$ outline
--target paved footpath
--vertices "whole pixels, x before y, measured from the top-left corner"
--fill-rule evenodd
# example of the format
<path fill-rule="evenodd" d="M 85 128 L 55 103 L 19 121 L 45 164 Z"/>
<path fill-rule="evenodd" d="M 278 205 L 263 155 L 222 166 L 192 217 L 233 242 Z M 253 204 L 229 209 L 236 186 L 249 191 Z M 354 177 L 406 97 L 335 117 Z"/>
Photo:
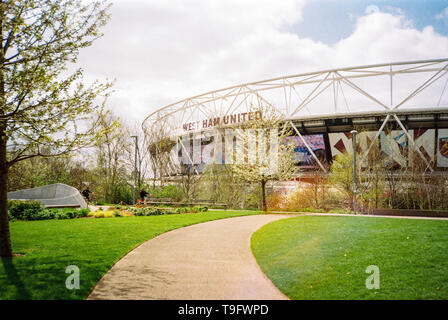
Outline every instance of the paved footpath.
<path fill-rule="evenodd" d="M 166 299 L 175 300 L 206 299 L 251 300 L 264 299 L 268 300 L 287 299 L 272 283 L 264 274 L 259 267 L 250 249 L 250 240 L 252 233 L 265 224 L 284 218 L 290 218 L 295 215 L 257 215 L 222 219 L 181 228 L 163 234 L 144 243 L 129 253 L 114 265 L 98 283 L 87 299 Z"/>

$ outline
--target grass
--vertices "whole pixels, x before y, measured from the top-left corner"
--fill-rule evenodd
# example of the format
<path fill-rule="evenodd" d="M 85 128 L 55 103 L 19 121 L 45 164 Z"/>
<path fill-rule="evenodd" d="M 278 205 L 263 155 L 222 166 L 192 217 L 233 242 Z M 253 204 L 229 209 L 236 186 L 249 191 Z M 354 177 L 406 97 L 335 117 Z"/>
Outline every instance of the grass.
<path fill-rule="evenodd" d="M 258 263 L 265 273 L 281 291 L 292 299 L 448 299 L 448 221 L 358 217 L 305 216 L 281 220 L 266 225 L 253 234 L 251 241 L 251 246 Z M 368 290 L 365 285 L 367 277 L 366 268 L 371 265 L 378 265 L 380 273 L 380 288 Z"/>
<path fill-rule="evenodd" d="M 12 244 L 15 253 L 24 253 L 24 256 L 11 259 L 2 259 L 0 265 L 0 300 L 11 299 L 85 299 L 98 281 L 120 258 L 137 246 L 145 241 L 170 230 L 211 220 L 260 213 L 248 211 L 229 211 L 216 211 L 198 214 L 179 214 L 155 216 L 99 219 L 87 218 L 67 220 L 23 221 L 10 222 Z M 77 265 L 80 270 L 80 290 L 68 290 L 65 286 L 66 279 L 69 275 L 64 272 L 69 265 Z"/>

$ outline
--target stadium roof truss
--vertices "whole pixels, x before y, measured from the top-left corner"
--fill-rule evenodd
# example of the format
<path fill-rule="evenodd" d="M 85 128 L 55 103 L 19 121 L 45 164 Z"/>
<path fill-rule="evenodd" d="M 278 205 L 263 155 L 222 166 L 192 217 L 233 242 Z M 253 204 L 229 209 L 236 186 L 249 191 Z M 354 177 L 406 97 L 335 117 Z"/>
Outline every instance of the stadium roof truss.
<path fill-rule="evenodd" d="M 248 112 L 260 107 L 269 108 L 281 115 L 285 122 L 294 129 L 322 170 L 327 171 L 305 140 L 296 125 L 297 121 L 316 121 L 323 119 L 378 116 L 383 116 L 381 125 L 363 157 L 368 153 L 388 122 L 395 120 L 399 127 L 406 135 L 410 143 L 426 163 L 428 168 L 432 171 L 431 165 L 416 146 L 412 137 L 400 118 L 402 114 L 448 113 L 448 58 L 431 60 L 391 63 L 334 69 L 287 76 L 247 83 L 209 92 L 184 99 L 161 108 L 149 115 L 143 122 L 143 130 L 154 127 L 170 135 L 181 136 L 186 133 L 183 124 L 221 117 L 241 112 Z"/>

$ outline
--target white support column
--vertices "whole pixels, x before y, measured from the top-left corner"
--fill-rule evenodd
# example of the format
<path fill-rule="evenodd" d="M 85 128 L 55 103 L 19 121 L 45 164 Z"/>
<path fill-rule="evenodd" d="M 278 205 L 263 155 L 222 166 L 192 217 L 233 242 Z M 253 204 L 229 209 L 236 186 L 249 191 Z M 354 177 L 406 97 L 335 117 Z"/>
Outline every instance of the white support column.
<path fill-rule="evenodd" d="M 380 128 L 377 132 L 374 138 L 369 146 L 367 150 L 363 155 L 360 163 L 362 164 L 364 162 L 370 151 L 373 146 L 381 133 L 384 129 L 384 128 L 390 117 L 390 115 L 387 115 L 383 123 Z"/>
<path fill-rule="evenodd" d="M 292 122 L 293 121 L 289 121 L 289 125 L 290 124 L 301 139 L 302 141 L 305 145 L 308 150 L 319 165 L 324 172 L 326 173 L 327 171 L 323 165 L 317 157 L 302 135 L 300 133 L 296 127 Z"/>

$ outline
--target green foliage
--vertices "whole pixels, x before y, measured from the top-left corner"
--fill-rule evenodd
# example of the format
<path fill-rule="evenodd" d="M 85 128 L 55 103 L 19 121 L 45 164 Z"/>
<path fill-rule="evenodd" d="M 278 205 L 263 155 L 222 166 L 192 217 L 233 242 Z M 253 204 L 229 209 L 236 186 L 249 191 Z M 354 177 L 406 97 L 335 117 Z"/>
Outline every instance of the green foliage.
<path fill-rule="evenodd" d="M 19 220 L 38 220 L 35 218 L 39 217 L 40 213 L 45 209 L 40 202 L 36 201 L 29 201 L 9 200 L 8 203 L 8 211 L 13 218 Z"/>
<path fill-rule="evenodd" d="M 233 171 L 229 168 L 222 165 L 211 164 L 207 166 L 202 174 L 199 187 L 198 197 L 202 199 L 208 199 L 216 202 L 217 203 L 224 203 L 235 209 L 256 209 L 260 208 L 261 198 L 261 193 L 259 189 L 259 184 L 253 184 L 242 181 L 236 177 Z"/>
<path fill-rule="evenodd" d="M 45 209 L 41 203 L 37 201 L 27 201 L 10 200 L 8 203 L 8 216 L 10 220 L 43 220 L 56 219 L 60 220 L 65 219 L 72 219 L 85 217 L 89 214 L 89 209 L 76 209 L 72 208 L 50 209 Z"/>
<path fill-rule="evenodd" d="M 194 206 L 193 208 L 189 208 L 187 212 L 196 213 L 206 212 L 208 211 L 208 207 L 206 206 Z"/>
<path fill-rule="evenodd" d="M 3 96 L 0 97 L 2 118 L 7 120 L 7 127 L 0 126 L 2 138 L 7 137 L 9 149 L 8 159 L 9 165 L 36 156 L 47 156 L 66 153 L 91 143 L 93 139 L 92 134 L 96 131 L 87 126 L 83 132 L 77 122 L 88 118 L 98 107 L 95 99 L 100 95 L 107 96 L 111 83 L 102 84 L 97 81 L 90 85 L 85 85 L 82 80 L 82 70 L 79 69 L 70 74 L 66 72 L 68 64 L 76 62 L 80 49 L 89 46 L 101 35 L 100 28 L 106 24 L 109 17 L 107 12 L 109 5 L 99 1 L 87 3 L 80 1 L 57 0 L 35 1 L 8 1 L 2 3 L 1 18 L 6 45 L 0 53 L 0 65 L 2 72 Z"/>
<path fill-rule="evenodd" d="M 331 166 L 331 170 L 330 181 L 335 185 L 342 191 L 346 193 L 347 195 L 351 196 L 353 193 L 353 153 L 349 153 L 345 152 L 336 156 Z"/>
<path fill-rule="evenodd" d="M 188 213 L 188 208 L 184 207 L 179 207 L 181 208 L 176 208 L 175 211 L 176 214 L 179 214 Z"/>
<path fill-rule="evenodd" d="M 108 97 L 112 83 L 101 83 L 97 81 L 87 85 L 82 77 L 82 69 L 78 68 L 74 72 L 69 72 L 69 63 L 76 63 L 80 49 L 90 46 L 101 35 L 100 30 L 107 22 L 109 18 L 108 9 L 110 5 L 103 1 L 59 0 L 1 1 L 0 20 L 2 37 L 0 55 L 0 180 L 8 184 L 8 172 L 14 164 L 35 157 L 49 157 L 69 153 L 92 144 L 97 128 L 84 123 L 98 108 L 97 99 L 101 96 Z M 4 185 L 0 189 L 1 197 L 0 222 L 1 256 L 10 257 L 12 253 L 8 231 L 6 194 L 8 189 Z M 26 217 L 35 217 L 30 209 L 22 211 Z"/>
<path fill-rule="evenodd" d="M 79 175 L 74 169 L 74 161 L 70 155 L 63 155 L 58 157 L 50 157 L 46 158 L 36 157 L 26 159 L 15 164 L 8 170 L 8 190 L 13 191 L 37 187 L 55 183 L 63 183 L 77 187 L 76 179 L 73 179 Z"/>
<path fill-rule="evenodd" d="M 180 187 L 176 185 L 168 185 L 161 187 L 157 187 L 149 189 L 149 193 L 151 198 L 168 198 L 174 201 L 181 201 L 184 197 L 184 193 L 181 187 Z"/>

